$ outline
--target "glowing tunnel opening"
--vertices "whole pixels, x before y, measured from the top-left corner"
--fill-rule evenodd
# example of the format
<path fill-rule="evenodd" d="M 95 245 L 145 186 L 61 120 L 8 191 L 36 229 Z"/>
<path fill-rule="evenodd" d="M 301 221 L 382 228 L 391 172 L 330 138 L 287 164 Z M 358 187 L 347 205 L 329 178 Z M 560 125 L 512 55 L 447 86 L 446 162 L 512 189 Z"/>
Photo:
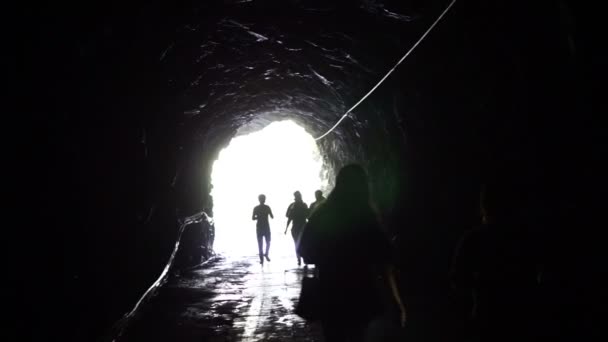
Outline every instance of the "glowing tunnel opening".
<path fill-rule="evenodd" d="M 277 121 L 256 132 L 234 137 L 226 148 L 220 151 L 218 158 L 213 165 L 211 177 L 216 235 L 214 246 L 215 251 L 227 255 L 257 255 L 256 225 L 252 218 L 253 209 L 258 203 L 258 194 L 266 194 L 266 204 L 270 206 L 274 215 L 274 219 L 269 219 L 272 236 L 270 254 L 276 256 L 295 255 L 291 234 L 284 235 L 287 220 L 285 216 L 287 208 L 293 200 L 293 193 L 297 190 L 301 192 L 304 200 L 309 205 L 314 199 L 314 192 L 318 189 L 326 190 L 327 184 L 327 171 L 314 138 L 301 127 L 292 121 Z"/>

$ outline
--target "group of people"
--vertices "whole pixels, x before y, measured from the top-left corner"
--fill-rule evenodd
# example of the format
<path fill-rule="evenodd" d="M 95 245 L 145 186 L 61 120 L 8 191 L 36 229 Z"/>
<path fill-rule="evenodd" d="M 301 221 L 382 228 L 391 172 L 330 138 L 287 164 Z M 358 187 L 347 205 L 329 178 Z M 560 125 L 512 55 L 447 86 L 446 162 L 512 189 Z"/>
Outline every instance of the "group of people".
<path fill-rule="evenodd" d="M 399 322 L 404 326 L 406 319 L 405 306 L 397 286 L 395 269 L 392 265 L 391 244 L 380 228 L 378 217 L 370 202 L 369 184 L 365 170 L 360 165 L 352 164 L 344 167 L 338 173 L 334 188 L 325 200 L 318 190 L 317 199 L 309 208 L 303 201 L 300 192 L 294 193 L 294 201 L 287 210 L 288 221 L 285 233 L 292 222 L 292 236 L 296 245 L 298 263 L 314 264 L 319 283 L 320 318 L 326 341 L 355 341 L 378 340 L 367 335 L 373 323 L 387 311 L 398 312 Z M 504 185 L 491 185 L 482 192 L 480 213 L 482 217 L 481 225 L 464 236 L 455 253 L 451 275 L 453 289 L 468 305 L 471 320 L 475 322 L 478 340 L 498 341 L 533 340 L 533 304 L 540 276 L 534 244 L 527 236 L 526 228 L 517 224 L 512 203 L 519 203 L 507 195 L 514 190 Z M 268 216 L 273 217 L 270 207 L 264 204 L 265 196 L 259 195 L 260 205 L 254 209 L 253 218 L 257 223 L 260 262 L 267 260 L 270 237 Z M 264 237 L 267 241 L 266 252 L 261 251 Z"/>
<path fill-rule="evenodd" d="M 290 204 L 285 215 L 288 219 L 285 229 L 285 234 L 287 234 L 290 224 L 292 225 L 291 229 L 291 233 L 296 249 L 297 263 L 299 267 L 303 261 L 298 250 L 298 246 L 301 235 L 308 218 L 314 211 L 317 206 L 324 202 L 325 198 L 321 189 L 315 192 L 315 201 L 308 206 L 303 200 L 300 191 L 294 191 L 294 202 Z M 263 264 L 265 260 L 270 262 L 269 253 L 271 238 L 271 234 L 269 221 L 269 217 L 274 218 L 271 208 L 266 203 L 266 195 L 260 194 L 258 198 L 260 204 L 253 209 L 252 220 L 256 220 L 256 230 L 260 263 Z M 266 247 L 264 250 L 264 240 Z"/>
<path fill-rule="evenodd" d="M 389 241 L 382 232 L 375 212 L 370 203 L 367 175 L 361 166 L 354 164 L 344 167 L 339 171 L 334 188 L 326 200 L 320 190 L 315 193 L 316 201 L 309 206 L 304 202 L 299 191 L 294 192 L 294 202 L 288 206 L 286 215 L 288 219 L 285 235 L 291 223 L 291 233 L 294 240 L 298 265 L 302 263 L 315 265 L 315 272 L 319 279 L 319 303 L 321 303 L 320 317 L 326 341 L 360 340 L 365 334 L 367 325 L 384 311 L 381 295 L 377 290 L 379 278 L 391 295 L 392 301 L 400 313 L 400 320 L 403 324 L 406 318 L 404 305 L 398 290 L 394 268 L 391 264 L 391 249 Z M 270 231 L 268 218 L 274 218 L 270 207 L 265 204 L 265 195 L 259 195 L 260 204 L 254 208 L 252 219 L 257 221 L 257 233 L 260 262 L 269 261 Z M 266 242 L 266 250 L 262 248 L 264 238 Z"/>

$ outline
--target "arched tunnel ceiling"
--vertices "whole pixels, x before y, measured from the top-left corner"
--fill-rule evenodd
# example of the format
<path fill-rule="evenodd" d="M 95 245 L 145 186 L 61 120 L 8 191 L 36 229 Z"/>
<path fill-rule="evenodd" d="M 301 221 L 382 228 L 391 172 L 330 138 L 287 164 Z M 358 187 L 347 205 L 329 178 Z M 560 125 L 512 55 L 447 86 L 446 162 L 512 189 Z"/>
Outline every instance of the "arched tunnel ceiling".
<path fill-rule="evenodd" d="M 412 44 L 421 26 L 412 24 L 411 13 L 396 13 L 375 2 L 363 2 L 351 8 L 293 2 L 283 10 L 269 9 L 266 4 L 255 2 L 234 2 L 221 13 L 209 13 L 203 7 L 186 23 L 181 26 L 159 57 L 166 74 L 166 82 L 176 91 L 178 107 L 175 114 L 181 116 L 182 124 L 191 126 L 194 139 L 213 141 L 234 133 L 236 129 L 250 123 L 268 122 L 280 118 L 291 118 L 305 127 L 312 134 L 317 136 L 323 133 L 355 102 L 364 94 L 401 55 L 408 44 Z M 362 143 L 361 136 L 366 130 L 375 129 L 385 130 L 380 135 L 388 135 L 388 125 L 377 124 L 387 118 L 375 110 L 374 97 L 339 127 L 337 131 L 321 144 L 323 149 L 337 158 Z M 355 151 L 350 151 L 351 155 L 343 159 L 356 159 Z M 341 15 L 349 19 L 336 20 Z"/>
<path fill-rule="evenodd" d="M 381 2 L 371 1 L 353 2 L 349 5 L 295 0 L 274 8 L 265 2 L 228 1 L 220 8 L 203 5 L 190 14 L 186 22 L 180 22 L 159 55 L 159 65 L 167 92 L 174 94 L 169 115 L 175 115 L 178 122 L 180 145 L 187 146 L 200 145 L 205 147 L 203 160 L 208 170 L 218 151 L 234 134 L 263 125 L 274 120 L 289 118 L 306 128 L 314 136 L 319 136 L 334 124 L 348 108 L 366 93 L 419 37 L 442 8 L 430 8 L 427 17 L 419 18 L 414 10 L 402 5 L 393 10 Z M 395 157 L 403 132 L 391 105 L 378 103 L 387 99 L 392 102 L 393 90 L 389 81 L 372 96 L 352 114 L 330 135 L 319 142 L 327 162 L 332 168 L 354 161 L 366 163 L 375 158 L 385 160 Z"/>

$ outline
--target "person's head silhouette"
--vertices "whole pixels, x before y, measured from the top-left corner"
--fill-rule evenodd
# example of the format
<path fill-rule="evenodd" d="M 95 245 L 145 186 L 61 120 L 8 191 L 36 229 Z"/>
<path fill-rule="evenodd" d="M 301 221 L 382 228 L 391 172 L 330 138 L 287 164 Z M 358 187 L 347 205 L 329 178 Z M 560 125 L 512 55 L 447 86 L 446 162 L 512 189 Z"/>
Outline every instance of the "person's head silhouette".
<path fill-rule="evenodd" d="M 321 190 L 316 190 L 315 193 L 315 197 L 317 201 L 322 200 L 323 198 L 323 194 Z"/>
<path fill-rule="evenodd" d="M 294 198 L 296 202 L 302 202 L 302 196 L 300 192 L 299 191 L 295 191 L 293 195 L 294 195 Z"/>
<path fill-rule="evenodd" d="M 330 195 L 331 200 L 345 204 L 360 206 L 363 205 L 369 205 L 369 188 L 367 176 L 365 170 L 359 164 L 350 164 L 342 168 L 337 175 L 335 187 Z"/>
<path fill-rule="evenodd" d="M 264 194 L 260 194 L 258 197 L 258 199 L 260 203 L 260 204 L 264 204 L 266 200 L 266 196 Z"/>

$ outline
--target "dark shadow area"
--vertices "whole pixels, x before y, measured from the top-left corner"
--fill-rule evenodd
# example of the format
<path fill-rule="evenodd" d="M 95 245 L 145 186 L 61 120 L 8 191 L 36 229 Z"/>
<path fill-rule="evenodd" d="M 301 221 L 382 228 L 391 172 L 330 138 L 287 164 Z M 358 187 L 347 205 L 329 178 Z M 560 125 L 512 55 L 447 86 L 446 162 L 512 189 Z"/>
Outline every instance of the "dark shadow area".
<path fill-rule="evenodd" d="M 543 266 L 547 261 L 542 259 L 542 251 L 534 222 L 528 222 L 530 214 L 520 212 L 528 191 L 508 182 L 504 179 L 486 182 L 482 189 L 480 202 L 481 224 L 467 232 L 461 239 L 455 251 L 450 278 L 461 311 L 467 322 L 466 334 L 476 340 L 487 341 L 539 341 L 544 337 L 549 338 L 548 326 L 545 317 L 550 313 L 543 310 L 547 304 L 542 302 Z"/>
<path fill-rule="evenodd" d="M 39 340 L 94 341 L 104 335 L 160 275 L 174 248 L 181 219 L 204 210 L 212 216 L 213 202 L 209 195 L 212 162 L 240 127 L 289 118 L 315 136 L 322 134 L 396 62 L 444 8 L 446 1 L 323 1 L 219 1 L 150 4 L 142 1 L 28 4 L 19 9 L 10 32 L 16 39 L 10 50 L 16 57 L 9 77 L 16 90 L 17 110 L 6 125 L 12 175 L 6 181 L 18 194 L 10 199 L 19 209 L 11 213 L 9 267 L 14 280 L 15 330 L 18 336 Z M 462 234 L 479 224 L 479 188 L 490 177 L 514 184 L 525 193 L 518 205 L 537 241 L 535 248 L 543 265 L 541 297 L 548 334 L 554 339 L 587 340 L 600 334 L 600 318 L 604 308 L 600 276 L 605 261 L 602 240 L 605 182 L 605 55 L 599 6 L 570 1 L 459 1 L 444 20 L 382 86 L 318 146 L 332 172 L 351 161 L 362 164 L 369 174 L 371 195 L 393 244 L 401 287 L 408 309 L 408 338 L 413 341 L 463 341 L 467 322 L 448 279 L 453 255 Z M 179 261 L 190 266 L 210 255 L 212 232 L 202 223 L 186 234 L 188 252 Z"/>

